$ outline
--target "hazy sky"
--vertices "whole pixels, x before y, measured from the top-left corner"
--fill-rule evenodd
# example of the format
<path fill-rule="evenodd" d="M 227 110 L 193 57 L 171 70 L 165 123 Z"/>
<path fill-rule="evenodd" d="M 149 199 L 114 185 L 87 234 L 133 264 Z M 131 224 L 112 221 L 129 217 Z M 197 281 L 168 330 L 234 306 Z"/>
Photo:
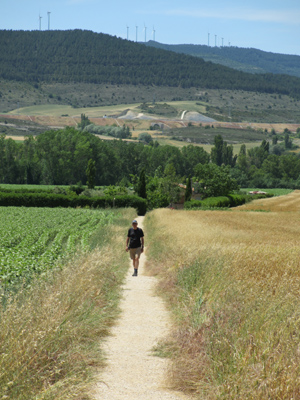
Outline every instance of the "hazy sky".
<path fill-rule="evenodd" d="M 0 0 L 0 29 L 13 30 L 38 30 L 41 22 L 41 30 L 48 30 L 48 12 L 50 12 L 50 30 L 85 29 L 126 38 L 128 33 L 129 40 L 136 41 L 136 27 L 137 25 L 138 41 L 145 41 L 145 25 L 147 40 L 153 39 L 155 29 L 155 40 L 162 43 L 175 44 L 187 43 L 196 44 L 208 44 L 208 33 L 210 46 L 226 46 L 251 47 L 272 52 L 300 55 L 300 0 L 213 0 L 209 1 L 195 0 L 152 0 L 146 1 L 138 0 Z"/>

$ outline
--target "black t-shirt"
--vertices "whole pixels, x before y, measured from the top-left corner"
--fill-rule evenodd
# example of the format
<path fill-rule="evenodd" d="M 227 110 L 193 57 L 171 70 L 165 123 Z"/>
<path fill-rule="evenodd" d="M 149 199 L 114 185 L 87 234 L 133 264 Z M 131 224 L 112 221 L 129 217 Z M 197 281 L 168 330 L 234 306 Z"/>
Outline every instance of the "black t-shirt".
<path fill-rule="evenodd" d="M 143 231 L 141 228 L 137 227 L 137 229 L 130 228 L 128 231 L 128 237 L 130 238 L 129 247 L 130 248 L 136 248 L 141 247 L 141 242 L 140 238 L 145 236 L 144 235 Z"/>

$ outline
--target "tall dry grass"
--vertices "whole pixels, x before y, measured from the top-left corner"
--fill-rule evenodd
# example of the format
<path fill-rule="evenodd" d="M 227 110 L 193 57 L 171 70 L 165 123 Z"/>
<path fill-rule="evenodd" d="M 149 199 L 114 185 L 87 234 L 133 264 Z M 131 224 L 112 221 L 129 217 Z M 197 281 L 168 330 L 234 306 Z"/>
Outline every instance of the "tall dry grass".
<path fill-rule="evenodd" d="M 300 207 L 299 196 L 300 190 L 296 190 L 284 196 L 277 196 L 272 198 L 262 199 L 255 200 L 249 203 L 243 205 L 236 208 L 237 210 L 246 211 L 266 211 L 283 212 L 281 211 L 291 212 L 300 211 Z"/>
<path fill-rule="evenodd" d="M 87 255 L 75 258 L 61 270 L 50 274 L 47 278 L 34 282 L 30 289 L 19 292 L 17 296 L 10 300 L 5 310 L 0 309 L 0 399 L 18 400 L 31 399 L 88 399 L 89 388 L 98 368 L 104 365 L 100 344 L 102 339 L 106 336 L 118 313 L 118 303 L 120 295 L 120 285 L 129 266 L 127 256 L 124 251 L 124 231 L 133 215 L 134 210 L 125 211 L 116 225 L 105 227 L 109 240 L 100 248 Z"/>
<path fill-rule="evenodd" d="M 160 276 L 160 291 L 166 298 L 174 316 L 174 330 L 166 342 L 173 352 L 173 366 L 170 372 L 170 380 L 175 388 L 194 393 L 201 399 L 300 399 L 300 305 L 299 301 L 300 285 L 300 262 L 299 258 L 300 214 L 296 212 L 270 212 L 266 213 L 230 211 L 190 211 L 156 210 L 146 216 L 145 224 L 148 234 L 148 268 Z M 300 193 L 297 198 L 300 204 Z"/>

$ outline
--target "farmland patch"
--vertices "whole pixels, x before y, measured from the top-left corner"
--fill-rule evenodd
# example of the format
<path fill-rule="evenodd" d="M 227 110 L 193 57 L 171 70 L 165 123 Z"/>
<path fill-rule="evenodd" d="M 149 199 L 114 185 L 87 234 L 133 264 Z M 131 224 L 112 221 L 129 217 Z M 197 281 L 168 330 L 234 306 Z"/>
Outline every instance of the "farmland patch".
<path fill-rule="evenodd" d="M 96 211 L 80 209 L 62 209 L 7 207 L 0 207 L 1 224 L 0 231 L 0 281 L 1 289 L 5 291 L 5 289 L 17 283 L 22 279 L 29 280 L 36 274 L 40 274 L 55 266 L 77 251 L 84 252 L 88 251 L 90 247 L 90 241 L 94 233 L 103 226 L 109 224 L 113 219 L 113 213 L 106 211 Z"/>

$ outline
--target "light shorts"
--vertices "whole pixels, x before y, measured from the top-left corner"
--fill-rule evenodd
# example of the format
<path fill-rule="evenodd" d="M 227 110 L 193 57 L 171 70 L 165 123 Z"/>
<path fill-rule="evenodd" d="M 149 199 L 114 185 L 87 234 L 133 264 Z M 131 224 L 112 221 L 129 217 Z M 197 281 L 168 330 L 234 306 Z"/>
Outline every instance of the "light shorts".
<path fill-rule="evenodd" d="M 128 249 L 130 250 L 130 257 L 133 261 L 136 257 L 137 255 L 137 258 L 140 258 L 141 252 L 141 247 L 137 247 L 139 248 L 132 248 Z"/>

